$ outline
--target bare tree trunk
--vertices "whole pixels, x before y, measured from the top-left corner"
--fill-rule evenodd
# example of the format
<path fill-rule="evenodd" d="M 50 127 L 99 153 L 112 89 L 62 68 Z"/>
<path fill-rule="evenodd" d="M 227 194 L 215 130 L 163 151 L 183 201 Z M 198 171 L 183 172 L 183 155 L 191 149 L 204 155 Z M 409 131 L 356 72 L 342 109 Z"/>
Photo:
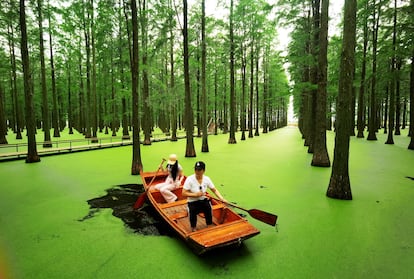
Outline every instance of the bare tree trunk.
<path fill-rule="evenodd" d="M 42 0 L 37 0 L 38 23 L 39 27 L 40 61 L 41 63 L 41 79 L 42 101 L 42 124 L 44 134 L 44 138 L 43 147 L 52 147 L 51 139 L 50 134 L 49 111 L 49 107 L 47 90 L 46 79 L 46 74 L 44 54 L 43 29 Z"/>
<path fill-rule="evenodd" d="M 352 200 L 352 196 L 349 175 L 349 142 L 350 138 L 349 129 L 351 123 L 350 119 L 351 113 L 351 102 L 353 86 L 353 79 L 355 59 L 356 29 L 356 16 L 357 4 L 356 0 L 345 0 L 344 15 L 343 40 L 341 57 L 338 98 L 337 107 L 337 113 L 335 141 L 334 158 L 330 180 L 326 195 L 331 198 L 347 200 Z"/>
<path fill-rule="evenodd" d="M 6 137 L 7 133 L 7 129 L 5 115 L 4 96 L 4 92 L 2 87 L 0 83 L 0 144 L 8 144 L 8 142 Z"/>
<path fill-rule="evenodd" d="M 230 130 L 228 144 L 236 144 L 237 142 L 235 136 L 236 129 L 237 124 L 236 119 L 236 99 L 235 84 L 234 53 L 235 49 L 234 44 L 233 15 L 234 17 L 233 8 L 234 10 L 233 4 L 233 0 L 231 0 L 230 3 Z"/>
<path fill-rule="evenodd" d="M 206 47 L 206 34 L 205 27 L 206 23 L 205 12 L 205 0 L 202 0 L 201 4 L 202 12 L 201 24 L 202 32 L 201 37 L 202 35 L 202 46 L 201 63 L 202 61 L 201 70 L 201 75 L 202 97 L 202 147 L 201 152 L 209 152 L 208 137 L 207 109 L 207 105 L 208 99 L 207 101 L 206 78 L 206 58 L 207 54 Z"/>
<path fill-rule="evenodd" d="M 256 55 L 255 66 L 256 70 L 255 75 L 255 90 L 256 94 L 255 113 L 255 131 L 254 135 L 257 136 L 259 136 L 260 135 L 259 130 L 259 112 L 260 108 L 259 95 L 259 68 L 260 46 L 260 40 L 257 40 L 256 43 Z"/>
<path fill-rule="evenodd" d="M 28 145 L 28 151 L 26 159 L 26 163 L 40 162 L 40 157 L 38 156 L 37 149 L 35 134 L 36 134 L 36 128 L 35 115 L 32 85 L 32 79 L 30 67 L 29 55 L 27 41 L 26 17 L 25 12 L 25 5 L 24 0 L 20 0 L 20 18 L 21 40 L 21 50 L 23 69 L 24 86 L 25 98 L 25 111 Z"/>
<path fill-rule="evenodd" d="M 127 112 L 127 103 L 124 95 L 122 98 L 122 139 L 130 140 Z M 119 6 L 123 8 L 125 19 L 126 34 L 128 39 L 128 48 L 129 58 L 131 69 L 132 67 L 131 41 L 130 34 L 129 21 L 127 15 L 126 9 L 126 5 L 119 0 Z M 122 36 L 123 32 L 121 20 L 122 16 L 120 10 L 119 19 L 119 59 L 123 62 L 122 48 L 123 44 L 123 40 Z M 120 66 L 120 76 L 121 88 L 123 89 L 125 88 L 124 79 L 124 65 L 121 61 Z"/>
<path fill-rule="evenodd" d="M 365 120 L 365 108 L 364 97 L 366 89 L 366 79 L 365 81 L 366 73 L 367 56 L 368 40 L 368 29 L 367 16 L 364 16 L 363 47 L 363 54 L 361 74 L 360 88 L 358 98 L 357 124 L 357 138 L 364 138 Z M 366 8 L 368 11 L 367 6 L 368 4 L 366 4 Z"/>
<path fill-rule="evenodd" d="M 400 79 L 399 74 L 401 71 L 401 63 L 402 65 L 401 59 L 396 57 L 396 68 L 397 72 L 396 79 L 396 89 L 395 107 L 396 111 L 395 116 L 395 135 L 401 135 L 400 127 L 401 125 L 401 98 L 400 100 L 401 92 L 401 83 Z"/>
<path fill-rule="evenodd" d="M 316 110 L 317 104 L 317 99 L 318 89 L 310 88 L 309 93 L 309 99 L 310 103 L 309 112 L 309 122 L 310 126 L 309 126 L 308 149 L 308 153 L 314 153 L 314 145 L 315 143 L 317 114 Z M 315 61 L 318 61 L 319 46 L 320 26 L 320 0 L 312 0 L 312 10 L 313 30 L 311 42 L 311 52 L 310 54 L 314 57 Z M 318 73 L 319 71 L 317 63 L 311 63 L 310 68 L 310 80 L 313 85 L 318 86 Z"/>
<path fill-rule="evenodd" d="M 54 131 L 54 137 L 60 137 L 59 122 L 59 114 L 57 97 L 55 72 L 54 61 L 53 48 L 52 35 L 51 18 L 49 13 L 48 19 L 49 25 L 49 40 L 50 60 L 51 68 L 52 90 L 52 100 L 53 102 L 52 123 Z"/>
<path fill-rule="evenodd" d="M 374 0 L 373 11 L 374 12 L 373 17 L 373 46 L 372 51 L 373 55 L 372 60 L 372 82 L 371 86 L 370 105 L 369 115 L 368 122 L 368 132 L 367 140 L 377 140 L 376 133 L 378 124 L 376 99 L 376 95 L 377 61 L 377 49 L 378 39 L 379 19 L 380 15 L 379 14 L 380 8 L 377 13 L 375 4 L 375 0 Z"/>
<path fill-rule="evenodd" d="M 414 47 L 412 47 L 411 67 L 410 76 L 410 117 L 409 115 L 410 120 L 409 135 L 411 138 L 408 148 L 408 149 L 413 150 L 414 150 Z M 413 4 L 414 1 L 412 0 L 411 3 Z"/>
<path fill-rule="evenodd" d="M 132 115 L 133 137 L 133 154 L 131 172 L 132 175 L 138 175 L 143 168 L 141 159 L 140 146 L 140 137 L 139 114 L 138 110 L 139 106 L 138 81 L 138 74 L 139 68 L 138 63 L 139 57 L 138 34 L 138 28 L 137 9 L 136 0 L 131 0 L 132 22 L 132 60 L 131 64 L 132 86 Z"/>
<path fill-rule="evenodd" d="M 143 145 L 151 145 L 151 118 L 150 99 L 149 101 L 150 96 L 149 87 L 148 68 L 147 40 L 148 42 L 147 28 L 148 24 L 147 15 L 147 7 L 146 0 L 139 0 L 139 8 L 141 23 L 141 43 L 142 65 L 142 104 L 143 108 L 142 121 L 142 126 L 144 134 Z"/>
<path fill-rule="evenodd" d="M 249 97 L 248 122 L 248 128 L 249 132 L 248 134 L 248 138 L 253 138 L 253 115 L 254 105 L 253 101 L 254 91 L 254 42 L 255 38 L 253 34 L 252 36 L 252 40 L 250 43 L 250 83 L 249 90 L 250 94 Z"/>
<path fill-rule="evenodd" d="M 95 30 L 94 26 L 95 22 L 94 13 L 94 7 L 93 0 L 90 0 L 90 9 L 91 14 L 90 25 L 90 30 L 91 42 L 90 47 L 92 52 L 91 79 L 91 114 L 92 122 L 91 120 L 92 130 L 92 137 L 91 142 L 97 143 L 98 141 L 97 135 L 98 121 L 98 104 L 97 100 L 96 77 L 96 60 L 95 37 Z"/>
<path fill-rule="evenodd" d="M 171 91 L 172 99 L 174 100 L 172 105 L 171 112 L 171 120 L 170 118 L 171 126 L 171 141 L 176 141 L 178 140 L 177 135 L 177 123 L 178 119 L 177 114 L 177 107 L 178 105 L 176 100 L 175 79 L 175 75 L 174 68 L 175 64 L 174 59 L 174 38 L 175 40 L 173 29 L 174 28 L 173 23 L 173 19 L 172 15 L 169 19 L 170 37 L 169 43 L 170 43 L 169 47 L 170 61 L 170 85 L 169 87 Z M 172 5 L 171 0 L 169 0 L 169 4 L 172 9 Z"/>
<path fill-rule="evenodd" d="M 387 140 L 384 144 L 394 144 L 393 138 L 393 134 L 395 126 L 395 101 L 396 79 L 396 36 L 397 12 L 396 7 L 397 9 L 397 1 L 395 0 L 394 3 L 394 15 L 393 38 L 393 52 L 391 60 L 391 75 L 389 105 L 389 111 L 388 132 L 388 136 Z"/>
<path fill-rule="evenodd" d="M 329 0 L 322 0 L 321 18 L 321 22 L 319 36 L 319 44 L 318 67 L 319 68 L 317 80 L 318 80 L 318 85 L 317 94 L 315 94 L 316 102 L 315 114 L 316 116 L 315 120 L 314 145 L 313 156 L 311 164 L 313 166 L 326 167 L 330 167 L 330 162 L 326 144 L 326 124 L 327 82 L 327 62 L 328 34 L 328 16 Z"/>
<path fill-rule="evenodd" d="M 188 17 L 187 19 L 188 5 L 187 0 L 183 0 L 183 18 L 184 22 L 183 31 L 183 41 L 184 47 L 183 45 L 184 50 L 183 54 L 184 64 L 184 74 L 185 96 L 185 118 L 186 140 L 186 148 L 185 157 L 196 157 L 196 152 L 195 152 L 193 135 L 194 125 L 193 111 L 191 103 L 191 90 L 190 86 L 189 63 L 188 36 Z"/>
<path fill-rule="evenodd" d="M 13 26 L 10 24 L 8 27 L 9 32 L 8 33 L 8 40 L 10 52 L 11 76 L 11 86 L 12 95 L 13 111 L 14 121 L 13 130 L 16 134 L 16 139 L 22 139 L 21 130 L 22 130 L 22 126 L 21 111 L 17 87 L 17 75 L 16 58 L 15 51 Z M 15 1 L 11 1 L 11 9 L 15 9 L 14 5 Z"/>
<path fill-rule="evenodd" d="M 85 112 L 84 116 L 85 128 L 84 132 L 85 138 L 92 138 L 91 131 L 92 126 L 91 121 L 92 116 L 91 113 L 92 108 L 91 91 L 91 77 L 90 46 L 90 12 L 88 7 L 87 12 L 88 19 L 83 18 L 84 22 L 83 22 L 85 42 L 86 58 L 86 94 L 84 100 L 84 104 Z"/>
<path fill-rule="evenodd" d="M 268 133 L 268 128 L 269 130 L 268 123 L 269 123 L 268 118 L 268 107 L 269 109 L 268 101 L 268 97 L 269 91 L 268 93 L 269 86 L 268 75 L 269 69 L 268 71 L 269 65 L 269 48 L 268 44 L 265 48 L 265 50 L 263 60 L 263 92 L 262 113 L 262 133 Z"/>

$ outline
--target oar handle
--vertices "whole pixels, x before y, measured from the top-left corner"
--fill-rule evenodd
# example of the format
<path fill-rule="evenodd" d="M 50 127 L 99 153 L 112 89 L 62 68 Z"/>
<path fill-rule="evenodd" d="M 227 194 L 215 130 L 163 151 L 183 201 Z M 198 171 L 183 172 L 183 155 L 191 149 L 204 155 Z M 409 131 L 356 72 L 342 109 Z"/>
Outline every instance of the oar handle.
<path fill-rule="evenodd" d="M 206 194 L 208 197 L 215 200 L 223 203 L 230 206 L 246 211 L 250 211 L 248 210 L 243 208 L 239 206 L 229 202 L 221 200 L 217 198 L 210 196 L 212 195 Z"/>
<path fill-rule="evenodd" d="M 157 170 L 152 179 L 148 185 L 148 188 L 146 189 L 149 189 L 156 177 L 156 176 L 162 167 L 164 163 L 166 160 L 165 158 L 162 158 L 162 161 L 159 166 Z"/>

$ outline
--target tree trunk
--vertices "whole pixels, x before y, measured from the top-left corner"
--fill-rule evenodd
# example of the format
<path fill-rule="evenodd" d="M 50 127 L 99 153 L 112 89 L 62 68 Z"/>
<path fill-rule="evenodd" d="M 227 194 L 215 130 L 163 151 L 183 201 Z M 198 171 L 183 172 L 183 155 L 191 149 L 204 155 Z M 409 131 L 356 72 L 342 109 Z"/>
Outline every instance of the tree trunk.
<path fill-rule="evenodd" d="M 27 41 L 26 17 L 25 12 L 25 5 L 24 0 L 20 0 L 20 18 L 21 40 L 21 52 L 23 68 L 24 87 L 25 97 L 25 113 L 26 122 L 28 145 L 28 151 L 26 161 L 26 163 L 32 163 L 41 161 L 38 155 L 35 135 L 36 133 L 36 124 L 35 120 L 34 99 L 32 87 L 32 79 L 30 67 L 29 55 Z"/>
<path fill-rule="evenodd" d="M 363 54 L 361 74 L 360 88 L 358 98 L 357 124 L 357 138 L 364 138 L 365 120 L 365 108 L 364 97 L 366 89 L 366 79 L 365 81 L 366 73 L 367 56 L 368 40 L 368 27 L 367 16 L 364 15 L 363 46 Z M 366 9 L 367 10 L 368 1 L 367 0 Z"/>
<path fill-rule="evenodd" d="M 39 29 L 39 42 L 40 46 L 39 47 L 41 67 L 41 79 L 42 101 L 42 122 L 43 126 L 44 138 L 43 147 L 52 147 L 52 144 L 50 134 L 49 111 L 49 107 L 47 90 L 46 79 L 46 74 L 44 54 L 43 24 L 42 7 L 42 0 L 37 0 L 38 23 Z"/>
<path fill-rule="evenodd" d="M 91 87 L 91 72 L 90 49 L 91 51 L 90 42 L 90 23 L 89 25 L 90 17 L 90 12 L 88 7 L 87 12 L 88 19 L 83 18 L 84 22 L 83 23 L 85 40 L 86 60 L 86 94 L 84 100 L 85 100 L 84 105 L 85 110 L 84 118 L 85 124 L 85 128 L 84 132 L 85 138 L 92 138 L 91 132 L 92 124 L 91 125 L 92 120 L 92 116 L 91 112 L 92 110 Z"/>
<path fill-rule="evenodd" d="M 254 39 L 254 35 L 252 35 L 252 40 L 250 43 L 250 78 L 249 97 L 248 126 L 248 130 L 249 130 L 248 134 L 248 138 L 253 138 L 253 113 L 254 105 L 253 101 L 254 91 Z"/>
<path fill-rule="evenodd" d="M 196 152 L 195 152 L 193 135 L 194 125 L 193 111 L 191 101 L 191 95 L 189 67 L 189 61 L 188 38 L 188 18 L 187 20 L 188 5 L 187 0 L 183 0 L 183 19 L 184 23 L 183 30 L 183 44 L 184 74 L 185 96 L 185 118 L 186 140 L 186 148 L 185 157 L 196 157 Z"/>
<path fill-rule="evenodd" d="M 206 58 L 207 54 L 206 47 L 206 33 L 205 29 L 206 25 L 205 10 L 205 0 L 201 0 L 202 10 L 201 24 L 202 32 L 202 43 L 201 41 L 202 47 L 201 60 L 202 64 L 201 72 L 202 106 L 202 147 L 201 152 L 209 152 L 208 137 L 207 109 L 207 105 L 208 99 L 207 101 L 206 78 Z"/>
<path fill-rule="evenodd" d="M 91 114 L 92 122 L 91 120 L 92 130 L 92 137 L 91 142 L 96 143 L 98 142 L 97 134 L 98 122 L 98 104 L 97 100 L 96 77 L 96 59 L 95 36 L 95 28 L 94 7 L 93 0 L 90 0 L 91 15 L 90 24 L 90 30 L 91 42 L 90 47 L 92 52 L 91 79 Z"/>
<path fill-rule="evenodd" d="M 149 70 L 148 61 L 147 46 L 148 42 L 147 27 L 148 26 L 146 0 L 139 1 L 140 8 L 141 30 L 141 42 L 142 64 L 142 103 L 143 109 L 142 120 L 142 124 L 144 135 L 143 145 L 151 145 L 151 122 L 150 99 L 149 87 L 148 68 Z"/>
<path fill-rule="evenodd" d="M 371 85 L 370 106 L 368 122 L 368 132 L 367 140 L 377 140 L 376 133 L 378 124 L 377 117 L 376 93 L 377 57 L 378 32 L 379 26 L 379 13 L 380 9 L 378 9 L 378 14 L 376 11 L 376 4 L 374 0 L 373 7 L 373 27 L 372 31 L 373 35 L 372 62 L 372 81 Z"/>
<path fill-rule="evenodd" d="M 55 70 L 54 61 L 53 49 L 52 34 L 52 29 L 51 18 L 50 13 L 48 17 L 49 27 L 49 43 L 50 59 L 51 69 L 52 91 L 53 110 L 52 117 L 52 123 L 54 131 L 54 137 L 60 137 L 59 122 L 59 114 L 57 97 L 56 86 Z"/>
<path fill-rule="evenodd" d="M 170 67 L 170 86 L 169 86 L 173 101 L 171 111 L 171 120 L 170 118 L 171 126 L 171 141 L 176 141 L 178 140 L 177 135 L 177 105 L 176 98 L 177 100 L 175 85 L 175 75 L 174 68 L 175 64 L 174 59 L 174 38 L 175 40 L 174 33 L 174 25 L 173 23 L 174 21 L 172 16 L 170 16 L 169 21 L 169 27 L 170 37 L 169 41 Z M 172 5 L 171 0 L 168 2 L 172 9 Z"/>
<path fill-rule="evenodd" d="M 269 69 L 269 49 L 270 49 L 267 45 L 266 48 L 263 59 L 263 93 L 262 114 L 262 133 L 268 133 L 268 110 L 269 104 L 268 100 L 269 88 L 269 81 L 268 77 L 269 73 L 268 67 Z"/>
<path fill-rule="evenodd" d="M 121 102 L 123 104 L 121 105 L 122 109 L 122 139 L 128 140 L 130 139 L 129 130 L 127 108 L 127 101 L 124 95 Z M 131 69 L 132 67 L 131 41 L 129 25 L 129 20 L 127 16 L 126 9 L 126 5 L 120 2 L 119 5 L 123 7 L 124 15 L 125 17 L 126 33 L 128 41 L 128 48 L 129 58 Z M 123 38 L 122 36 L 123 32 L 122 15 L 120 10 L 119 19 L 119 46 L 118 48 L 120 61 L 123 61 L 123 50 L 122 52 L 123 44 Z M 119 68 L 120 66 L 120 77 L 119 77 L 122 89 L 125 89 L 124 76 L 124 64 L 120 62 Z"/>
<path fill-rule="evenodd" d="M 402 65 L 401 59 L 397 58 L 396 59 L 396 68 L 397 72 L 396 77 L 396 88 L 395 107 L 396 111 L 395 116 L 395 135 L 401 135 L 400 127 L 401 125 L 401 120 L 400 122 L 401 116 L 401 104 L 400 93 L 401 83 L 400 79 L 401 67 L 401 63 Z"/>
<path fill-rule="evenodd" d="M 241 113 L 241 132 L 242 130 L 241 139 L 242 141 L 247 139 L 245 134 L 246 129 L 246 68 L 247 60 L 245 47 L 241 44 L 242 54 L 242 94 Z"/>
<path fill-rule="evenodd" d="M 233 4 L 233 0 L 231 0 L 230 3 L 230 130 L 228 143 L 233 144 L 237 143 L 235 136 L 236 128 L 237 124 L 236 119 L 236 100 L 235 83 L 234 54 L 235 50 L 234 43 L 233 16 L 234 18 L 233 8 L 234 10 Z"/>
<path fill-rule="evenodd" d="M 395 0 L 394 3 L 394 14 L 393 37 L 393 50 L 391 62 L 391 75 L 389 105 L 389 111 L 388 132 L 388 136 L 387 140 L 384 144 L 394 144 L 393 138 L 393 134 L 395 125 L 395 101 L 396 79 L 396 43 L 396 36 L 397 36 L 396 32 L 397 25 L 396 27 L 397 21 L 397 1 Z"/>
<path fill-rule="evenodd" d="M 309 90 L 310 95 L 309 96 L 309 117 L 310 115 L 309 124 L 308 145 L 308 153 L 314 153 L 314 147 L 316 134 L 317 124 L 316 125 L 317 117 L 317 98 L 318 90 L 313 87 Z M 320 26 L 320 0 L 312 0 L 312 8 L 313 24 L 311 44 L 311 54 L 315 61 L 318 61 L 319 46 Z M 311 62 L 310 67 L 310 80 L 313 86 L 318 86 L 318 75 L 319 71 L 317 63 Z M 323 122 L 318 124 L 323 125 Z"/>
<path fill-rule="evenodd" d="M 329 0 L 322 0 L 321 19 L 319 38 L 319 44 L 318 67 L 319 68 L 317 80 L 318 80 L 318 86 L 317 93 L 315 96 L 316 100 L 315 117 L 315 127 L 313 156 L 311 164 L 312 166 L 327 167 L 331 166 L 326 145 L 326 114 L 327 92 L 327 64 L 328 32 L 328 16 Z"/>
<path fill-rule="evenodd" d="M 21 130 L 22 130 L 21 107 L 20 109 L 19 94 L 17 88 L 17 73 L 16 60 L 14 40 L 15 40 L 14 35 L 12 23 L 8 27 L 9 30 L 8 35 L 8 40 L 10 51 L 11 76 L 11 86 L 12 95 L 13 111 L 14 121 L 13 130 L 16 134 L 16 139 L 22 139 Z M 15 9 L 14 5 L 15 1 L 11 1 L 11 9 Z"/>
<path fill-rule="evenodd" d="M 256 47 L 255 52 L 256 56 L 255 63 L 255 70 L 256 68 L 255 75 L 255 91 L 256 95 L 255 110 L 255 131 L 254 136 L 258 136 L 260 135 L 259 130 L 260 129 L 259 125 L 259 113 L 260 109 L 259 94 L 259 67 L 260 47 L 260 41 L 256 39 Z"/>
<path fill-rule="evenodd" d="M 334 157 L 331 176 L 326 195 L 331 198 L 347 200 L 351 200 L 352 196 L 349 175 L 349 144 L 350 136 L 349 131 L 351 111 L 351 102 L 353 86 L 353 79 L 355 59 L 356 27 L 356 16 L 357 4 L 356 0 L 345 0 L 344 15 L 343 43 L 341 55 L 341 59 L 339 83 L 337 110 L 336 130 L 335 141 Z"/>
<path fill-rule="evenodd" d="M 414 150 L 414 47 L 412 47 L 411 67 L 410 76 L 410 117 L 409 115 L 410 122 L 409 131 L 409 135 L 411 138 L 408 148 L 408 149 L 413 150 Z M 410 2 L 413 4 L 414 0 Z"/>
<path fill-rule="evenodd" d="M 72 111 L 73 107 L 72 103 L 72 99 L 71 80 L 71 73 L 69 68 L 71 63 L 69 62 L 68 63 L 67 67 L 68 79 L 67 87 L 68 97 L 68 120 L 69 134 L 73 134 L 74 115 L 74 114 Z M 69 60 L 70 62 L 71 58 L 69 58 Z"/>
<path fill-rule="evenodd" d="M 139 58 L 138 33 L 138 29 L 137 8 L 136 0 L 131 0 L 132 22 L 132 60 L 131 65 L 132 87 L 132 115 L 133 137 L 133 151 L 131 173 L 133 175 L 139 175 L 140 171 L 143 170 L 143 167 L 141 159 L 140 146 L 140 140 L 139 111 L 138 113 L 139 106 L 138 81 L 139 77 L 138 74 L 139 68 L 138 64 Z"/>
<path fill-rule="evenodd" d="M 4 97 L 4 93 L 3 88 L 0 83 L 0 144 L 8 144 L 8 142 L 6 137 L 7 133 L 7 129 L 5 115 Z"/>

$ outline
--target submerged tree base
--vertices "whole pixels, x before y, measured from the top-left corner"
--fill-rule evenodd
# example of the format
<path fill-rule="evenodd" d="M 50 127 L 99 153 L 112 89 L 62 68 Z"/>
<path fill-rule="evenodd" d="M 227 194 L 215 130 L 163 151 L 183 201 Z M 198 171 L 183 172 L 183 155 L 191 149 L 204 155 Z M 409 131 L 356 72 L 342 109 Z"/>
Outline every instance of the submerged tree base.
<path fill-rule="evenodd" d="M 318 154 L 313 153 L 313 158 L 311 164 L 312 166 L 323 167 L 330 167 L 330 161 L 327 153 L 321 154 L 318 155 Z"/>
<path fill-rule="evenodd" d="M 326 195 L 331 198 L 339 199 L 344 200 L 352 200 L 352 196 L 350 184 L 349 177 L 348 175 L 341 175 L 335 176 L 337 175 L 332 175 L 330 179 L 330 181 L 328 189 Z"/>

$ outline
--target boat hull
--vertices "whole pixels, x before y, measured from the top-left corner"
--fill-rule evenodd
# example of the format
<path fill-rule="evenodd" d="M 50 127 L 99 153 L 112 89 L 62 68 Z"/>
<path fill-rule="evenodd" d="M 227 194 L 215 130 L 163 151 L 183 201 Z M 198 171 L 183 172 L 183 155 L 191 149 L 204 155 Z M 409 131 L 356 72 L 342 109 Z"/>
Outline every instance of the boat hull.
<path fill-rule="evenodd" d="M 160 215 L 169 225 L 192 249 L 197 254 L 202 254 L 208 251 L 222 247 L 228 246 L 239 245 L 245 240 L 250 238 L 260 233 L 255 227 L 225 204 L 215 200 L 211 200 L 213 217 L 213 224 L 207 227 L 203 214 L 197 215 L 197 230 L 193 233 L 189 221 L 187 203 L 186 198 L 181 195 L 182 189 L 182 185 L 173 191 L 178 197 L 177 201 L 170 203 L 166 203 L 160 192 L 157 190 L 150 189 L 150 187 L 159 183 L 164 182 L 168 174 L 167 172 L 141 172 L 141 178 L 149 201 L 153 207 L 157 210 Z"/>

